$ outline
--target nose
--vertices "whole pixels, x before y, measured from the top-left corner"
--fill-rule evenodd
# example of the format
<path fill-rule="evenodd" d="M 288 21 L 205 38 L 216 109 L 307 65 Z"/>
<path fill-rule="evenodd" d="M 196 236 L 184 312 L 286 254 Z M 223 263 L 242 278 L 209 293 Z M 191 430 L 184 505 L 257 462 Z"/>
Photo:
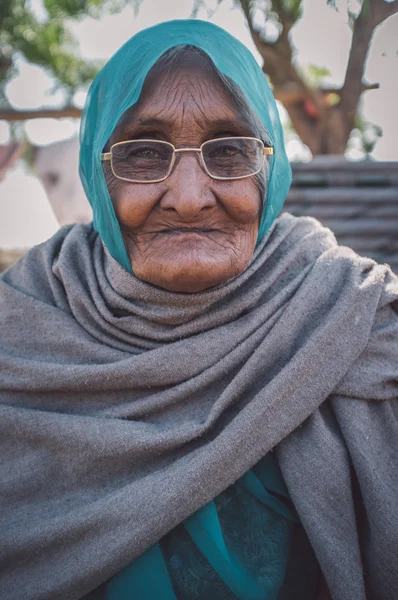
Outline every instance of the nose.
<path fill-rule="evenodd" d="M 192 219 L 198 215 L 201 211 L 211 208 L 216 204 L 216 199 L 210 188 L 212 180 L 202 169 L 199 163 L 199 156 L 188 154 L 181 154 L 176 157 L 177 162 L 172 173 L 165 181 L 167 189 L 161 200 L 161 207 L 165 210 L 172 210 L 177 212 L 180 217 L 186 220 Z"/>

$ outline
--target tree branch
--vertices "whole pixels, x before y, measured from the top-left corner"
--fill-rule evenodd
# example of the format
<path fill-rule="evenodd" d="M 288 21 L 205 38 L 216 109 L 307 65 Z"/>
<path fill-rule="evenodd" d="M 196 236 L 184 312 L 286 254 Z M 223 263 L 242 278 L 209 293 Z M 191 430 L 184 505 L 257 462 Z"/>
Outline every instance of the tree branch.
<path fill-rule="evenodd" d="M 388 3 L 384 0 L 364 0 L 362 6 L 360 13 L 355 22 L 354 26 L 351 46 L 344 83 L 340 93 L 342 109 L 346 112 L 348 121 L 347 126 L 351 128 L 354 121 L 357 110 L 359 100 L 362 93 L 365 89 L 369 89 L 362 81 L 363 74 L 370 45 L 374 30 L 380 23 L 390 16 L 398 11 L 398 0 Z"/>
<path fill-rule="evenodd" d="M 305 101 L 307 99 L 303 94 L 302 89 L 294 83 L 288 83 L 281 87 L 275 87 L 273 91 L 275 98 L 286 106 L 292 104 Z M 341 91 L 341 87 L 319 87 L 319 93 L 324 97 L 333 94 L 340 95 Z M 379 89 L 380 85 L 379 83 L 368 84 L 364 83 L 362 85 L 362 92 Z"/>
<path fill-rule="evenodd" d="M 260 32 L 254 28 L 251 16 L 251 11 L 250 0 L 238 0 L 244 14 L 253 40 L 260 54 L 262 54 L 262 49 L 266 46 L 273 46 L 264 41 L 260 36 Z"/>
<path fill-rule="evenodd" d="M 68 106 L 61 109 L 46 109 L 46 108 L 35 110 L 26 110 L 0 109 L 0 120 L 11 121 L 20 121 L 41 118 L 80 118 L 83 110 L 73 106 Z"/>
<path fill-rule="evenodd" d="M 295 88 L 294 95 L 299 94 L 301 99 L 305 99 L 312 103 L 316 107 L 318 112 L 322 114 L 323 108 L 322 97 L 317 91 L 312 89 L 305 83 L 292 62 L 292 57 L 293 53 L 288 34 L 291 27 L 294 23 L 294 19 L 288 15 L 283 7 L 283 3 L 279 0 L 272 0 L 272 11 L 276 13 L 280 19 L 283 28 L 286 34 L 282 38 L 282 34 L 274 43 L 267 42 L 261 35 L 260 31 L 254 27 L 252 19 L 252 0 L 238 0 L 246 19 L 253 40 L 264 61 L 263 68 L 264 73 L 269 76 L 275 90 L 280 93 L 288 87 Z"/>
<path fill-rule="evenodd" d="M 253 21 L 253 11 L 257 5 L 256 0 L 238 0 L 245 16 L 253 40 L 263 59 L 263 72 L 270 77 L 275 97 L 283 103 L 298 134 L 313 154 L 332 153 L 343 154 L 350 134 L 354 126 L 359 100 L 363 92 L 380 87 L 377 83 L 370 84 L 362 80 L 368 52 L 374 29 L 387 18 L 398 11 L 398 0 L 390 2 L 383 0 L 363 0 L 361 10 L 354 23 L 352 40 L 344 84 L 341 88 L 328 87 L 315 89 L 308 85 L 296 68 L 293 58 L 294 49 L 290 37 L 290 30 L 301 14 L 301 0 L 288 3 L 283 0 L 269 0 L 263 9 L 265 17 L 275 16 L 280 23 L 281 31 L 278 38 L 272 42 L 267 41 L 265 33 L 255 28 Z M 330 94 L 336 94 L 341 100 L 333 98 Z"/>
<path fill-rule="evenodd" d="M 282 0 L 271 0 L 272 9 L 278 16 L 280 22 L 282 26 L 282 32 L 281 36 L 287 38 L 293 25 L 295 24 L 296 20 L 287 10 Z M 290 50 L 291 47 L 289 43 Z"/>
<path fill-rule="evenodd" d="M 393 15 L 398 12 L 398 0 L 395 0 L 388 2 L 384 0 L 373 0 L 373 14 L 376 25 L 378 25 L 389 17 Z"/>

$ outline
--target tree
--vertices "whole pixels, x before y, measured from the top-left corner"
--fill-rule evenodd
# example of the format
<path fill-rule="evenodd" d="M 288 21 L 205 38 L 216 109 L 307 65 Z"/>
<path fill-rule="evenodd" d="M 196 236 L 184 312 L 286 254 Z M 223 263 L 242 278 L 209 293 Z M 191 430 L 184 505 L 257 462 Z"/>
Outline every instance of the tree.
<path fill-rule="evenodd" d="M 263 60 L 263 71 L 269 77 L 276 98 L 285 106 L 292 124 L 300 138 L 308 147 L 313 155 L 326 154 L 344 154 L 350 134 L 358 122 L 358 105 L 363 92 L 377 88 L 379 84 L 369 84 L 363 81 L 364 69 L 374 30 L 386 19 L 398 11 L 398 0 L 358 0 L 358 10 L 357 14 L 348 10 L 349 21 L 352 31 L 352 40 L 344 82 L 341 88 L 323 88 L 319 85 L 309 85 L 295 64 L 293 47 L 290 34 L 292 29 L 302 16 L 302 0 L 235 0 L 244 13 L 254 42 Z M 279 31 L 277 38 L 272 40 L 268 39 L 265 28 L 258 28 L 255 24 L 255 15 L 259 10 L 265 21 L 272 21 Z M 196 11 L 205 4 L 205 0 L 195 0 Z M 336 0 L 327 0 L 330 7 L 336 9 Z M 219 4 L 224 0 L 218 0 Z"/>
<path fill-rule="evenodd" d="M 81 112 L 71 104 L 74 92 L 90 83 L 101 65 L 96 62 L 85 62 L 78 54 L 75 41 L 69 32 L 66 25 L 68 19 L 76 19 L 86 14 L 97 18 L 106 12 L 119 10 L 128 4 L 138 5 L 138 0 L 43 0 L 43 10 L 40 17 L 32 10 L 31 3 L 26 0 L 0 0 L 0 119 L 15 120 L 45 116 L 80 116 Z M 8 103 L 5 91 L 6 84 L 15 74 L 15 58 L 22 55 L 28 62 L 41 66 L 54 78 L 55 86 L 65 89 L 68 106 L 61 110 L 27 111 L 13 111 Z"/>
<path fill-rule="evenodd" d="M 377 88 L 377 83 L 369 84 L 363 81 L 365 65 L 373 34 L 378 25 L 398 11 L 398 0 L 357 0 L 358 10 L 354 13 L 347 9 L 349 21 L 352 31 L 352 40 L 344 82 L 340 88 L 322 88 L 323 69 L 313 67 L 311 84 L 298 67 L 290 33 L 301 17 L 303 0 L 235 0 L 245 17 L 254 42 L 263 60 L 263 71 L 270 81 L 276 98 L 285 106 L 294 129 L 313 154 L 343 154 L 352 130 L 361 122 L 358 113 L 359 102 L 363 92 Z M 54 76 L 55 81 L 67 91 L 70 101 L 75 90 L 91 81 L 99 65 L 85 62 L 79 57 L 74 47 L 74 42 L 65 25 L 65 20 L 87 14 L 97 17 L 109 10 L 117 11 L 124 6 L 133 4 L 137 11 L 144 0 L 44 0 L 45 16 L 40 20 L 34 16 L 26 0 L 0 0 L 0 101 L 5 102 L 4 84 L 12 76 L 15 53 L 20 53 L 30 62 L 41 65 Z M 31 111 L 15 112 L 5 105 L 0 116 L 9 120 L 31 118 L 37 116 L 79 116 L 81 111 L 70 105 L 60 110 Z M 276 39 L 269 39 L 266 26 L 258 27 L 256 17 L 261 14 L 265 23 L 272 22 L 278 32 Z M 207 5 L 207 0 L 193 0 L 193 14 Z M 336 0 L 323 0 L 329 4 L 331 9 L 336 9 Z M 218 5 L 225 0 L 216 0 Z"/>

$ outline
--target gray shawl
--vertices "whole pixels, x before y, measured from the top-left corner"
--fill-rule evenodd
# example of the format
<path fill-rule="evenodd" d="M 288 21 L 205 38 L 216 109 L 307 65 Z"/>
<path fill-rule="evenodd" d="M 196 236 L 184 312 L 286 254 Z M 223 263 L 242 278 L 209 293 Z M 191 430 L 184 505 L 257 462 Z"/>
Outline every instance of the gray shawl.
<path fill-rule="evenodd" d="M 293 501 L 319 561 L 333 600 L 394 599 L 398 592 L 398 281 L 389 268 L 338 246 L 331 232 L 312 219 L 285 215 L 276 221 L 243 273 L 223 285 L 198 294 L 171 293 L 139 281 L 111 258 L 91 226 L 64 228 L 46 243 L 32 250 L 2 277 L 0 292 L 1 313 L 0 404 L 1 483 L 0 596 L 2 600 L 76 600 L 115 574 L 179 523 L 231 484 L 273 448 Z"/>

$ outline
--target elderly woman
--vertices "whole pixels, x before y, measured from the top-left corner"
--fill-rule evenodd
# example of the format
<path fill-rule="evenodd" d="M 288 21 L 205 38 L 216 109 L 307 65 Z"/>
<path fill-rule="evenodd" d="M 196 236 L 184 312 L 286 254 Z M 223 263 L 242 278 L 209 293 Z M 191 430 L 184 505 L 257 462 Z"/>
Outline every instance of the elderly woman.
<path fill-rule="evenodd" d="M 1 600 L 156 599 L 393 600 L 398 590 L 398 471 L 397 467 L 398 283 L 390 270 L 337 245 L 332 233 L 313 219 L 278 216 L 291 181 L 275 102 L 262 72 L 247 49 L 223 30 L 202 21 L 173 21 L 141 32 L 124 45 L 97 77 L 91 88 L 81 126 L 81 176 L 94 213 L 94 224 L 67 227 L 23 258 L 2 277 L 1 432 L 2 473 Z"/>

